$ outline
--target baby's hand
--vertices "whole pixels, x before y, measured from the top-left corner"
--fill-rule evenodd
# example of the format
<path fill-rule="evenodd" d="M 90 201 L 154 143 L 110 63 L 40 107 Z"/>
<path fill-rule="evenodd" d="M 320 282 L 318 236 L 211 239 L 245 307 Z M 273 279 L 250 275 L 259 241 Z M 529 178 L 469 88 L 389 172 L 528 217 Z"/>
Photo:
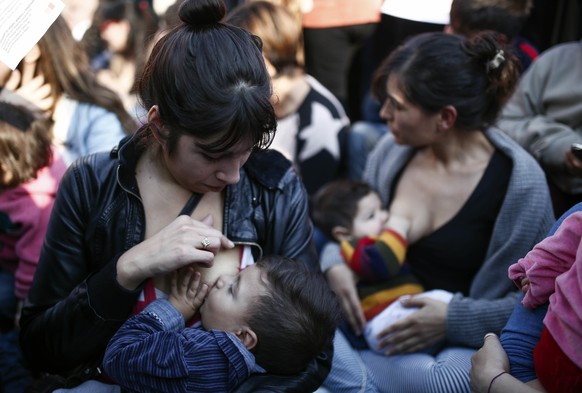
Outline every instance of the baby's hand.
<path fill-rule="evenodd" d="M 528 291 L 530 286 L 530 282 L 528 278 L 526 277 L 522 279 L 520 283 L 521 285 L 521 290 L 524 294 Z"/>
<path fill-rule="evenodd" d="M 171 292 L 168 299 L 171 304 L 181 313 L 186 321 L 192 318 L 199 309 L 208 293 L 209 288 L 207 284 L 201 282 L 201 276 L 199 272 L 194 272 L 193 268 L 186 268 L 179 284 L 178 282 L 179 273 L 175 271 L 172 273 L 171 282 Z"/>

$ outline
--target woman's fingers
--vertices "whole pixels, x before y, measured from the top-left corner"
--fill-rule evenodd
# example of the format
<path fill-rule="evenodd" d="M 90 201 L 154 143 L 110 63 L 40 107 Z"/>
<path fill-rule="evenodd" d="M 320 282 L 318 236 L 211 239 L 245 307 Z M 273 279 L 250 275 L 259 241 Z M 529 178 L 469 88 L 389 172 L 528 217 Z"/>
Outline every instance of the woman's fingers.
<path fill-rule="evenodd" d="M 26 56 L 22 64 L 22 74 L 21 85 L 24 85 L 30 82 L 35 76 L 37 63 L 36 60 L 27 61 Z"/>
<path fill-rule="evenodd" d="M 19 87 L 21 79 L 21 74 L 19 70 L 15 70 L 11 72 L 10 76 L 6 82 L 4 86 L 7 90 L 14 91 Z"/>
<path fill-rule="evenodd" d="M 144 280 L 151 277 L 162 275 L 192 264 L 208 267 L 213 265 L 215 255 L 223 248 L 231 248 L 235 245 L 223 235 L 220 231 L 187 216 L 179 216 L 156 234 L 133 247 L 122 255 L 118 261 L 118 282 L 127 289 L 134 289 Z"/>
<path fill-rule="evenodd" d="M 446 314 L 448 305 L 442 301 L 420 297 L 400 301 L 406 307 L 414 307 L 419 309 L 410 315 L 384 329 L 379 335 L 380 342 L 378 347 L 386 349 L 386 354 L 407 353 L 415 352 L 428 347 L 445 338 L 446 328 Z"/>

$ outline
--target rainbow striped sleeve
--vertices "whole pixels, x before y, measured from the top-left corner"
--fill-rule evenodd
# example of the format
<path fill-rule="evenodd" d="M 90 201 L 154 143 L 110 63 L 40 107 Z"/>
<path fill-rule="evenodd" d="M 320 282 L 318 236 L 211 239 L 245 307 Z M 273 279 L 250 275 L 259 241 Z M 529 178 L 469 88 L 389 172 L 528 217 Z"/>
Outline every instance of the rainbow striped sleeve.
<path fill-rule="evenodd" d="M 406 256 L 407 242 L 401 235 L 390 229 L 386 229 L 377 237 L 365 237 L 356 242 L 344 241 L 340 242 L 340 249 L 345 262 L 360 279 L 365 282 L 377 282 L 386 280 L 400 273 L 403 264 Z"/>

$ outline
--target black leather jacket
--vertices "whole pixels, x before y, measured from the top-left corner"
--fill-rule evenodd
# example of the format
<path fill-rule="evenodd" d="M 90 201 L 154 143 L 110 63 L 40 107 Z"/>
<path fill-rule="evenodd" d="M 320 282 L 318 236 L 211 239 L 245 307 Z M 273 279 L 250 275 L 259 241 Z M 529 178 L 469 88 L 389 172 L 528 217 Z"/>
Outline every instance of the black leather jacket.
<path fill-rule="evenodd" d="M 100 364 L 108 341 L 130 314 L 142 288 L 130 291 L 118 286 L 116 279 L 116 262 L 121 254 L 144 239 L 145 215 L 134 173 L 140 152 L 132 138 L 128 137 L 121 141 L 119 149 L 85 157 L 72 165 L 61 182 L 36 274 L 22 312 L 20 338 L 23 351 L 32 369 L 75 377 L 92 374 Z M 241 170 L 240 182 L 226 189 L 223 226 L 225 235 L 237 244 L 251 245 L 255 258 L 269 254 L 278 254 L 303 261 L 314 269 L 318 269 L 317 257 L 311 242 L 312 226 L 308 216 L 308 201 L 303 185 L 288 161 L 275 151 L 255 152 Z M 269 375 L 253 376 L 238 391 L 262 391 L 301 392 L 315 391 L 330 370 L 331 348 L 297 378 L 283 378 Z"/>

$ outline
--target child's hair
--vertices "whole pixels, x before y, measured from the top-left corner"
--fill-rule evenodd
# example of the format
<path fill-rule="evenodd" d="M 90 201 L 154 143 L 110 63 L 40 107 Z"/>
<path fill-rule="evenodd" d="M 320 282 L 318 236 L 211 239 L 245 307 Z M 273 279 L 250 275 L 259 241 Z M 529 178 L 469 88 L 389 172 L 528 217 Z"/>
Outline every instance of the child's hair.
<path fill-rule="evenodd" d="M 266 294 L 259 297 L 256 303 L 252 306 L 248 321 L 249 325 L 257 335 L 257 344 L 252 350 L 258 364 L 270 373 L 284 375 L 295 374 L 305 369 L 308 364 L 331 343 L 340 317 L 341 311 L 338 300 L 329 287 L 325 278 L 321 272 L 309 270 L 304 264 L 284 257 L 271 255 L 265 257 L 257 262 L 268 290 Z"/>
<path fill-rule="evenodd" d="M 269 1 L 253 1 L 240 4 L 227 14 L 226 22 L 245 29 L 261 38 L 263 42 L 263 51 L 265 56 L 273 66 L 277 75 L 292 75 L 298 69 L 304 69 L 304 54 L 302 26 L 292 13 L 282 5 L 275 4 Z"/>
<path fill-rule="evenodd" d="M 345 179 L 332 181 L 325 185 L 314 195 L 311 210 L 311 215 L 314 225 L 324 233 L 329 239 L 333 239 L 333 227 L 340 226 L 350 229 L 351 231 L 353 222 L 358 210 L 358 204 L 362 198 L 375 191 L 371 186 L 364 182 L 360 181 Z"/>
<path fill-rule="evenodd" d="M 533 0 L 453 0 L 451 5 L 450 18 L 450 24 L 455 33 L 470 37 L 478 32 L 486 30 L 492 30 L 504 34 L 509 41 L 519 33 L 531 11 L 533 4 Z"/>
<path fill-rule="evenodd" d="M 44 118 L 36 120 L 32 112 L 23 107 L 0 101 L 0 172 L 1 188 L 12 188 L 20 185 L 35 178 L 38 170 L 50 164 L 52 157 L 51 145 L 50 120 Z"/>

